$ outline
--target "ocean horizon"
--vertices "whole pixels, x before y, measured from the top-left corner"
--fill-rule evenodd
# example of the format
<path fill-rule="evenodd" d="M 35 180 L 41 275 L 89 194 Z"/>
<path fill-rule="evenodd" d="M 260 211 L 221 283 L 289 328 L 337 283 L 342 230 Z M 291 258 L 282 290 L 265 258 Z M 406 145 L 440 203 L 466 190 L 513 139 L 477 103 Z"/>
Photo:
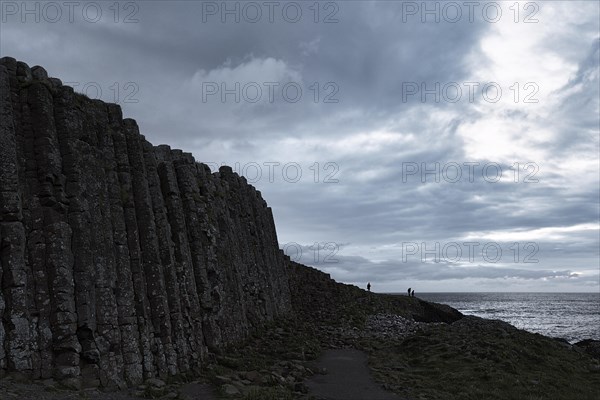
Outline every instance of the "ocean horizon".
<path fill-rule="evenodd" d="M 572 343 L 587 339 L 600 340 L 600 293 L 588 292 L 425 292 L 416 293 L 416 297 L 429 301 L 446 304 L 458 310 L 465 315 L 471 315 L 489 319 L 498 319 L 509 323 L 521 329 L 551 337 L 565 339 Z M 394 295 L 406 295 L 406 293 L 387 293 Z"/>

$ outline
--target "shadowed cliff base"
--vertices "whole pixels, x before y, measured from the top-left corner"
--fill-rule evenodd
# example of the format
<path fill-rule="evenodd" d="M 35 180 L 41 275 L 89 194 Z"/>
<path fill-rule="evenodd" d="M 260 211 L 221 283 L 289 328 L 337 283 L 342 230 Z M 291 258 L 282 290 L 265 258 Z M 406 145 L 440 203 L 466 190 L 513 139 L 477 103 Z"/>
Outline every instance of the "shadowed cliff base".
<path fill-rule="evenodd" d="M 0 59 L 0 374 L 0 392 L 11 398 L 59 399 L 85 397 L 92 399 L 193 398 L 214 388 L 215 396 L 249 400 L 310 399 L 312 395 L 304 382 L 308 377 L 329 372 L 315 361 L 326 349 L 357 349 L 368 353 L 371 373 L 382 387 L 408 399 L 596 399 L 600 385 L 598 342 L 590 341 L 577 346 L 521 331 L 505 323 L 464 316 L 450 307 L 405 296 L 379 295 L 333 281 L 326 273 L 291 262 L 279 249 L 272 212 L 258 191 L 226 166 L 214 174 L 189 154 L 147 142 L 132 119 L 123 119 L 120 106 L 86 98 L 43 70 L 7 57 Z"/>

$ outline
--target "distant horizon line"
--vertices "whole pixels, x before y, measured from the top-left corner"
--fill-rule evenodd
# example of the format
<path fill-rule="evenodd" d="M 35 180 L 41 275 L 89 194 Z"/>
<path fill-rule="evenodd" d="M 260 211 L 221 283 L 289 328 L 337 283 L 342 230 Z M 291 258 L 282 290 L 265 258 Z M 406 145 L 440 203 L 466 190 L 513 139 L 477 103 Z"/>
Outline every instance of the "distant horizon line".
<path fill-rule="evenodd" d="M 553 292 L 531 291 L 442 291 L 426 291 L 424 292 L 416 292 L 423 294 L 453 294 L 476 293 L 480 294 L 487 293 L 503 293 L 526 294 L 534 293 L 541 294 L 596 294 L 600 295 L 600 292 L 583 292 L 573 291 Z M 408 294 L 405 290 L 404 292 L 372 292 L 379 294 Z"/>

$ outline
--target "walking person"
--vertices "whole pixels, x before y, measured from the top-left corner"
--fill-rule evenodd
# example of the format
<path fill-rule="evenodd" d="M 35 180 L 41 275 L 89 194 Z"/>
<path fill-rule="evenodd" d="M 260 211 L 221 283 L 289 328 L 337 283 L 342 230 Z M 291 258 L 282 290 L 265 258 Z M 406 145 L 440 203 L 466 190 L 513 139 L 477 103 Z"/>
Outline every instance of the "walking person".
<path fill-rule="evenodd" d="M 367 287 L 368 292 L 372 291 L 371 290 L 371 286 L 370 282 L 368 282 Z"/>
<path fill-rule="evenodd" d="M 408 291 L 408 295 L 410 298 L 411 294 L 411 289 L 409 286 Z"/>
<path fill-rule="evenodd" d="M 414 297 L 415 295 L 414 288 L 411 292 L 411 297 Z"/>

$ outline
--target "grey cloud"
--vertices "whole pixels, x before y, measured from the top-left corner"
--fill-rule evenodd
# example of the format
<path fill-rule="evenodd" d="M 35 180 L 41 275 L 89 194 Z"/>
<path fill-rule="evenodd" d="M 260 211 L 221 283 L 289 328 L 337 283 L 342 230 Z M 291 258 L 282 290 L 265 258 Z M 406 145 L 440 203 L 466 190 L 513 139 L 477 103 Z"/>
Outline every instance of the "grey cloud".
<path fill-rule="evenodd" d="M 200 162 L 299 162 L 305 175 L 299 183 L 262 179 L 255 183 L 273 209 L 280 241 L 304 243 L 325 242 L 342 243 L 339 264 L 318 266 L 349 282 L 415 279 L 428 282 L 460 279 L 467 285 L 482 279 L 501 282 L 533 281 L 568 279 L 573 288 L 589 288 L 588 273 L 578 278 L 571 277 L 572 271 L 597 269 L 599 240 L 596 231 L 570 232 L 564 241 L 540 242 L 540 264 L 523 267 L 428 265 L 393 262 L 397 244 L 406 241 L 454 241 L 472 232 L 521 230 L 598 223 L 599 181 L 588 178 L 584 184 L 555 170 L 565 156 L 591 157 L 598 149 L 598 39 L 589 44 L 589 33 L 599 26 L 594 18 L 569 27 L 568 32 L 552 33 L 542 45 L 579 67 L 569 83 L 555 95 L 557 107 L 544 109 L 550 120 L 534 122 L 557 128 L 558 138 L 537 145 L 553 154 L 548 160 L 513 160 L 540 164 L 539 183 L 489 183 L 480 178 L 473 182 L 420 182 L 417 178 L 402 182 L 402 163 L 495 162 L 499 161 L 467 158 L 464 142 L 456 131 L 487 116 L 478 104 L 421 102 L 417 95 L 403 102 L 402 83 L 460 82 L 469 79 L 473 69 L 489 64 L 480 47 L 481 40 L 494 26 L 483 22 L 447 24 L 402 23 L 400 2 L 376 1 L 339 2 L 338 24 L 316 24 L 307 18 L 298 23 L 223 24 L 216 19 L 203 23 L 200 2 L 178 1 L 139 2 L 138 24 L 89 23 L 25 24 L 13 21 L 1 25 L 0 53 L 46 67 L 50 74 L 66 81 L 101 83 L 105 100 L 111 100 L 111 84 L 133 82 L 139 85 L 138 103 L 123 103 L 124 115 L 137 119 L 143 133 L 155 144 L 164 143 L 193 152 Z M 201 88 L 193 81 L 235 70 L 244 79 L 299 79 L 304 86 L 304 98 L 297 103 L 202 102 Z M 310 84 L 334 82 L 339 86 L 338 104 L 314 104 Z M 339 165 L 338 183 L 312 183 L 310 165 L 331 161 Z M 370 149 L 367 142 L 353 145 L 348 138 L 380 131 L 404 139 L 386 142 L 374 136 Z M 517 121 L 535 117 L 516 106 L 502 116 Z M 373 254 L 357 256 L 357 249 L 384 249 L 376 258 L 392 260 L 375 264 Z M 477 67 L 467 61 L 475 55 Z M 272 68 L 251 69 L 256 64 Z M 531 29 L 546 29 L 543 23 Z"/>
<path fill-rule="evenodd" d="M 474 266 L 455 266 L 442 263 L 427 263 L 391 261 L 393 260 L 375 263 L 360 256 L 334 256 L 337 262 L 328 261 L 319 263 L 311 262 L 312 254 L 303 259 L 306 263 L 322 269 L 336 278 L 352 282 L 365 282 L 371 280 L 375 282 L 398 281 L 442 280 L 487 279 L 520 279 L 531 280 L 554 279 L 580 279 L 580 275 L 572 270 L 564 269 L 549 270 L 545 269 L 532 269 L 508 267 Z"/>

